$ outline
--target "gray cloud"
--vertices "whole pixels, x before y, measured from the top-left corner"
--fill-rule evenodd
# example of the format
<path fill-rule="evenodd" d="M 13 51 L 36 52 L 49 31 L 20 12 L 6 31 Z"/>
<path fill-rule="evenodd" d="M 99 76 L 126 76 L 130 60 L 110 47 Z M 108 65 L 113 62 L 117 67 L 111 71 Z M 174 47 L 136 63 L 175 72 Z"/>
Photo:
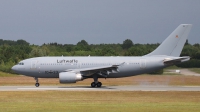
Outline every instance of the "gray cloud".
<path fill-rule="evenodd" d="M 92 0 L 33 0 L 0 0 L 0 38 L 5 39 L 14 40 L 23 39 L 31 43 L 40 45 L 44 43 L 55 42 L 66 44 L 75 44 L 84 38 L 89 44 L 110 43 L 122 43 L 126 39 L 131 39 L 135 43 L 160 43 L 180 24 L 185 23 L 189 23 L 194 25 L 189 37 L 189 42 L 193 44 L 198 42 L 200 42 L 199 36 L 200 22 L 200 13 L 199 0 L 193 0 L 191 1 L 185 0 L 137 0 Z"/>

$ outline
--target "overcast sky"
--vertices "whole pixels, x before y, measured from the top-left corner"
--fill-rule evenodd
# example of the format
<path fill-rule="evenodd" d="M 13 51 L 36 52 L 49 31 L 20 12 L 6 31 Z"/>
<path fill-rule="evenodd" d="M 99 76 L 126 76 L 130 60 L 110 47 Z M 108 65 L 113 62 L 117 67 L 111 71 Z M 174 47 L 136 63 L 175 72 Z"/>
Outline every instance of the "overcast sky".
<path fill-rule="evenodd" d="M 200 43 L 200 0 L 0 0 L 0 39 L 11 40 L 23 39 L 32 44 L 40 45 L 44 43 L 56 42 L 63 44 L 75 44 L 84 38 L 89 44 L 112 43 L 122 43 L 126 39 L 131 39 L 135 43 L 161 43 L 180 23 L 193 24 L 193 26 L 189 36 L 189 43 Z"/>

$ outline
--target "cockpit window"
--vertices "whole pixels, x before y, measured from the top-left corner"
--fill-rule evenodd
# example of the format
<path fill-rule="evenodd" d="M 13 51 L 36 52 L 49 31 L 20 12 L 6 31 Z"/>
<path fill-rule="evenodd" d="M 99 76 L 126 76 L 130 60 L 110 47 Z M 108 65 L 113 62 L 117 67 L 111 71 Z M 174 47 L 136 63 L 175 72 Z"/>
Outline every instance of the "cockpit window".
<path fill-rule="evenodd" d="M 18 63 L 18 65 L 25 65 L 23 64 L 25 63 L 22 62 Z"/>

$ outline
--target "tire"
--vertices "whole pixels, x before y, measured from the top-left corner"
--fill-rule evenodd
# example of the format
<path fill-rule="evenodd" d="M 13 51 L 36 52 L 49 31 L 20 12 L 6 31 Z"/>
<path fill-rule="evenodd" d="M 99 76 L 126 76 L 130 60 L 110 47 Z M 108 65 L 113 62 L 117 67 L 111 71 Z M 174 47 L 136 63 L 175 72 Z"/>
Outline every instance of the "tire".
<path fill-rule="evenodd" d="M 96 87 L 96 86 L 95 82 L 92 82 L 91 85 L 91 87 Z"/>
<path fill-rule="evenodd" d="M 38 83 L 36 83 L 35 86 L 38 87 L 41 85 Z"/>
<path fill-rule="evenodd" d="M 99 81 L 97 84 L 97 87 L 101 87 L 102 85 L 101 81 L 100 83 Z"/>

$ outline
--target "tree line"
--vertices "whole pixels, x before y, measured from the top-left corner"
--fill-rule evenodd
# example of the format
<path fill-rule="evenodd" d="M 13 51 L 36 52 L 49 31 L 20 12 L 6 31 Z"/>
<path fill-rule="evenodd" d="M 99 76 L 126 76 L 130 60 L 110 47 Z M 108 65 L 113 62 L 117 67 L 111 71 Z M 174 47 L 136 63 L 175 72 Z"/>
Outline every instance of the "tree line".
<path fill-rule="evenodd" d="M 12 72 L 10 68 L 21 60 L 34 57 L 47 56 L 100 56 L 141 56 L 149 53 L 159 46 L 159 43 L 151 44 L 134 44 L 130 39 L 126 39 L 122 44 L 118 43 L 119 44 L 89 44 L 84 40 L 79 41 L 76 45 L 70 44 L 60 44 L 55 42 L 53 43 L 45 43 L 42 45 L 30 45 L 30 43 L 25 41 L 26 40 L 16 40 L 18 41 L 6 40 L 0 39 L 0 71 L 8 72 Z M 181 56 L 190 56 L 191 60 L 182 64 L 177 65 L 177 66 L 182 67 L 200 67 L 200 46 L 198 43 L 193 45 L 189 44 L 187 40 L 181 54 Z"/>

